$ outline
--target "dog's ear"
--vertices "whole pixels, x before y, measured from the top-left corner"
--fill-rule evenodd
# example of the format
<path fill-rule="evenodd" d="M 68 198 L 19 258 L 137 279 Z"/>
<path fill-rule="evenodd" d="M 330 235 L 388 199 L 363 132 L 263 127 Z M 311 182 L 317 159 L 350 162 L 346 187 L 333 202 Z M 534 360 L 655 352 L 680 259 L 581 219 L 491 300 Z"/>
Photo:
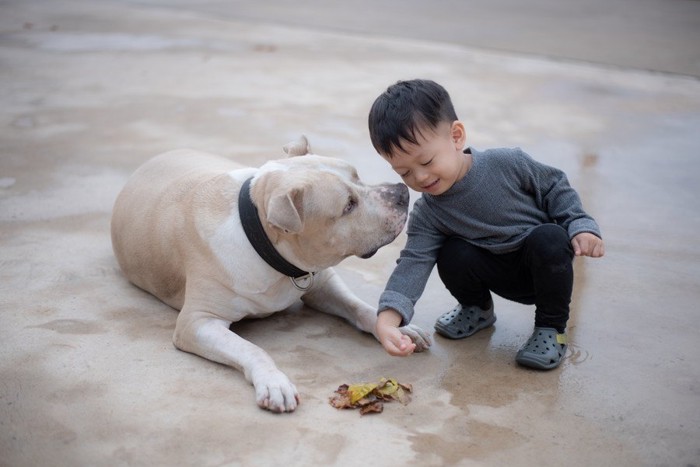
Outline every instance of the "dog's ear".
<path fill-rule="evenodd" d="M 284 152 L 290 157 L 306 155 L 307 154 L 311 154 L 311 148 L 307 138 L 302 134 L 298 140 L 291 142 L 287 144 L 283 147 Z"/>
<path fill-rule="evenodd" d="M 288 233 L 297 233 L 301 232 L 303 225 L 303 188 L 295 188 L 288 192 L 275 194 L 270 199 L 267 208 L 267 221 L 274 226 Z"/>

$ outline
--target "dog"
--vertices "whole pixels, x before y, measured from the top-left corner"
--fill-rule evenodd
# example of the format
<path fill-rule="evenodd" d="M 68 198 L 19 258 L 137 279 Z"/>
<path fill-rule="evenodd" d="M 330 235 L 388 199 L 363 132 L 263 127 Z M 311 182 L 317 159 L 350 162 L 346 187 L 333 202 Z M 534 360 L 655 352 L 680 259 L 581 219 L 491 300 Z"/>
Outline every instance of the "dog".
<path fill-rule="evenodd" d="M 297 388 L 264 350 L 229 330 L 231 324 L 245 318 L 260 318 L 283 310 L 301 299 L 308 307 L 346 319 L 362 331 L 374 334 L 377 310 L 356 297 L 331 268 L 351 255 L 367 258 L 397 237 L 407 220 L 408 190 L 404 184 L 364 185 L 352 165 L 342 160 L 313 154 L 305 136 L 283 147 L 287 157 L 269 161 L 256 170 L 221 157 L 188 149 L 166 152 L 146 162 L 133 173 L 114 203 L 111 225 L 113 251 L 127 280 L 179 311 L 173 337 L 175 347 L 240 370 L 254 387 L 258 406 L 274 412 L 293 412 L 300 403 Z M 429 334 L 410 324 L 400 329 L 415 342 L 418 352 L 431 345 Z"/>

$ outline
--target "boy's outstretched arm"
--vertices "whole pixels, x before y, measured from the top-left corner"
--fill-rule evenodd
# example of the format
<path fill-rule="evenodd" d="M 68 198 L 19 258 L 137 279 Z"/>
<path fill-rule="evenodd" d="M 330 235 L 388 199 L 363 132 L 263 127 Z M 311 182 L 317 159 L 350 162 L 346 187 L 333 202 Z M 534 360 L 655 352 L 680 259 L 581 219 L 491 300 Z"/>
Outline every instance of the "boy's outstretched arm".
<path fill-rule="evenodd" d="M 378 339 L 389 354 L 395 356 L 407 356 L 413 353 L 416 348 L 416 344 L 412 342 L 411 338 L 403 334 L 399 329 L 402 319 L 401 315 L 393 309 L 388 309 L 380 312 L 377 318 L 375 330 Z"/>
<path fill-rule="evenodd" d="M 573 237 L 571 241 L 574 252 L 576 256 L 602 257 L 605 252 L 604 243 L 602 239 L 591 233 L 587 232 L 582 232 Z"/>

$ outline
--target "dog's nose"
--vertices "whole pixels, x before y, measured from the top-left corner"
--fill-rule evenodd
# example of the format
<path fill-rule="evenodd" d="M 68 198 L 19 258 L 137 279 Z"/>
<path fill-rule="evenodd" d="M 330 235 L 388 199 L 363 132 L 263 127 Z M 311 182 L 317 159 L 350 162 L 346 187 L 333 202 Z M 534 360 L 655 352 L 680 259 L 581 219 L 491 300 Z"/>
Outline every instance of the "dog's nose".
<path fill-rule="evenodd" d="M 409 191 L 406 185 L 402 183 L 398 183 L 393 186 L 395 187 L 396 199 L 395 204 L 400 207 L 408 206 L 409 200 Z"/>
<path fill-rule="evenodd" d="M 378 192 L 384 203 L 393 207 L 407 207 L 409 200 L 409 192 L 407 186 L 401 182 L 396 184 L 386 184 L 382 185 Z"/>

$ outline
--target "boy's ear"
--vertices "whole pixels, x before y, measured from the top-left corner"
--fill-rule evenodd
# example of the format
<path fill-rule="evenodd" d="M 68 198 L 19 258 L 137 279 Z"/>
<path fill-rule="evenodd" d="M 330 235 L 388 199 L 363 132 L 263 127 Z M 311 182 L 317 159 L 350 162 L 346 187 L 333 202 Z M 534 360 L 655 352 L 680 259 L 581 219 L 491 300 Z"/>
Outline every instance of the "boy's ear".
<path fill-rule="evenodd" d="M 464 146 L 466 142 L 466 131 L 464 125 L 461 121 L 457 120 L 452 123 L 451 132 L 451 136 L 456 147 L 461 150 Z"/>

